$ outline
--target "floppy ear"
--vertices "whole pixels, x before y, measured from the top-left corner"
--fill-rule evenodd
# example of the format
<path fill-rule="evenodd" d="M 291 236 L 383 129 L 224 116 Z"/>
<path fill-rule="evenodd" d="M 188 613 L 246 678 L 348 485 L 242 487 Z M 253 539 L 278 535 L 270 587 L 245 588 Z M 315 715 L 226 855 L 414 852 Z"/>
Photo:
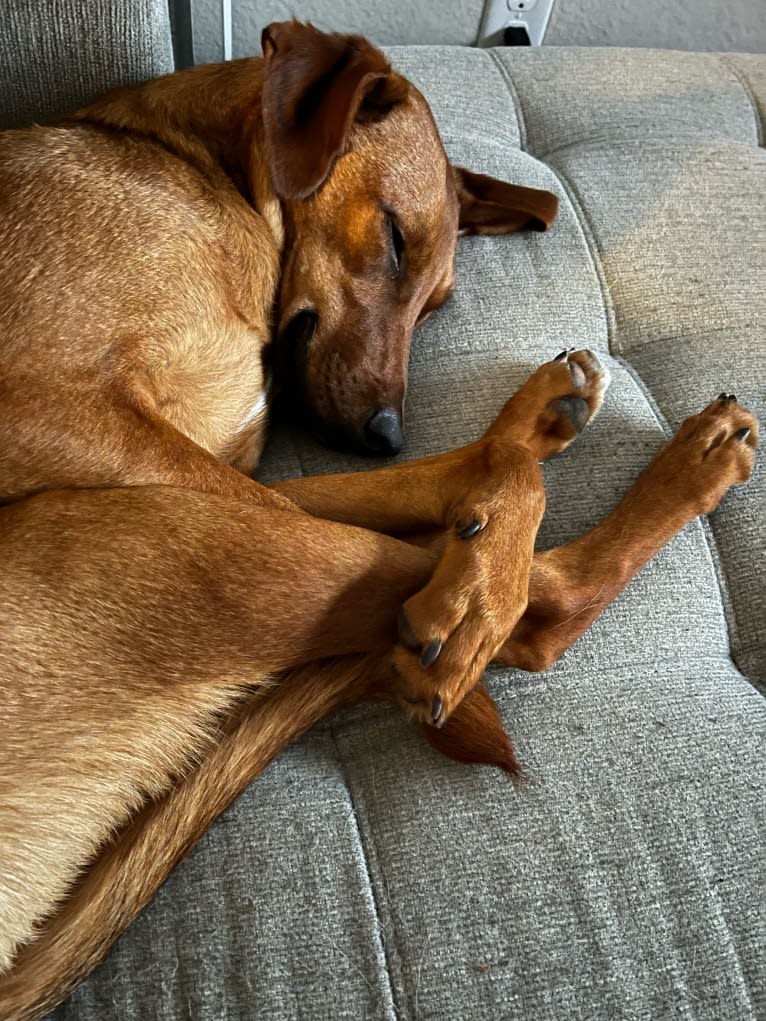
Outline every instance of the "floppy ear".
<path fill-rule="evenodd" d="M 544 231 L 551 226 L 558 210 L 558 197 L 551 192 L 506 183 L 485 175 L 476 173 L 460 168 L 453 168 L 460 205 L 459 234 L 503 234 L 525 229 Z"/>
<path fill-rule="evenodd" d="M 263 29 L 262 38 L 265 66 L 262 106 L 266 152 L 274 190 L 283 199 L 302 199 L 316 191 L 327 177 L 336 158 L 342 153 L 355 119 L 378 119 L 395 103 L 405 98 L 407 81 L 393 71 L 383 54 L 362 37 L 323 33 L 312 26 L 293 21 L 272 24 Z"/>
<path fill-rule="evenodd" d="M 461 701 L 440 729 L 425 724 L 422 729 L 429 743 L 446 756 L 461 762 L 497 766 L 509 774 L 516 784 L 524 777 L 515 755 L 511 740 L 507 734 L 496 706 L 482 681 Z"/>

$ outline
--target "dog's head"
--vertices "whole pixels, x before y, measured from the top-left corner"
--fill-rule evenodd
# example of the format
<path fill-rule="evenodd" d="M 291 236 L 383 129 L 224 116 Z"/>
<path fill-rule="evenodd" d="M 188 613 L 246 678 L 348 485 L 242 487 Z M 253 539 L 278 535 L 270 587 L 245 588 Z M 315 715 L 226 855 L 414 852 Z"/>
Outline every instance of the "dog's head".
<path fill-rule="evenodd" d="M 392 70 L 383 54 L 361 37 L 327 34 L 295 21 L 271 25 L 262 33 L 265 64 L 262 105 L 265 146 L 272 186 L 282 202 L 285 225 L 285 251 L 276 322 L 277 366 L 292 403 L 316 435 L 330 445 L 390 456 L 403 446 L 402 418 L 412 331 L 453 291 L 455 244 L 460 233 L 500 234 L 527 228 L 545 230 L 556 216 L 557 200 L 551 193 L 512 185 L 450 166 L 426 100 L 411 83 Z"/>

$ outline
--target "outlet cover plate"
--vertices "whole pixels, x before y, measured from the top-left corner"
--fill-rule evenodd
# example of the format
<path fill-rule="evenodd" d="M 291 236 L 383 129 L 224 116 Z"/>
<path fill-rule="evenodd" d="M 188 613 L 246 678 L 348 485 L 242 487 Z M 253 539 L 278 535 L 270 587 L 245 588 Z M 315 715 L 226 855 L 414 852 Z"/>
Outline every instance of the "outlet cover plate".
<path fill-rule="evenodd" d="M 510 26 L 520 26 L 526 29 L 532 46 L 541 46 L 555 0 L 531 0 L 528 6 L 526 0 L 487 0 L 484 11 L 478 42 L 480 47 L 502 46 L 504 30 Z"/>

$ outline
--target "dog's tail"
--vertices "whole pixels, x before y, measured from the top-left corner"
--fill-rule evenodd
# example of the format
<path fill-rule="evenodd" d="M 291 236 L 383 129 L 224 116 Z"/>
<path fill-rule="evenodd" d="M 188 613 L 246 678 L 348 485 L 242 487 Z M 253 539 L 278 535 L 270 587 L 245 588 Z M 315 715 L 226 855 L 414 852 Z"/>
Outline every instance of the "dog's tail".
<path fill-rule="evenodd" d="M 57 913 L 44 924 L 38 938 L 20 951 L 10 972 L 0 978 L 0 1017 L 5 1021 L 31 1021 L 54 1007 L 102 960 L 111 945 L 150 900 L 173 869 L 218 816 L 287 744 L 335 709 L 375 693 L 381 658 L 377 656 L 351 657 L 295 670 L 255 699 L 233 718 L 212 753 L 164 798 L 146 806 L 86 872 Z M 481 685 L 457 709 L 442 732 L 428 734 L 441 752 L 460 761 L 481 762 L 499 766 L 515 776 L 519 770 L 496 708 Z"/>

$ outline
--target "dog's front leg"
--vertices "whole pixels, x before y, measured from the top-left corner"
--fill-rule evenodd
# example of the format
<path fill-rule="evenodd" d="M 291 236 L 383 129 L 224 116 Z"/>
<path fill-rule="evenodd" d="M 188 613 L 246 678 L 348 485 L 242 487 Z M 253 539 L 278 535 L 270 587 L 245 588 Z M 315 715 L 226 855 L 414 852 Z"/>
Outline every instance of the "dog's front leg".
<path fill-rule="evenodd" d="M 442 530 L 447 524 L 448 510 L 469 483 L 489 484 L 486 448 L 491 438 L 523 449 L 537 461 L 543 461 L 567 447 L 600 409 L 610 375 L 590 351 L 564 352 L 535 371 L 507 402 L 480 440 L 446 453 L 369 471 L 282 480 L 269 486 L 269 490 L 285 496 L 312 515 L 398 536 L 407 536 L 432 529 Z"/>
<path fill-rule="evenodd" d="M 480 441 L 447 454 L 371 472 L 286 481 L 273 487 L 310 513 L 388 533 L 406 535 L 430 528 L 442 531 L 441 558 L 428 584 L 404 604 L 399 629 L 401 644 L 394 652 L 395 690 L 418 716 L 440 725 L 477 682 L 486 665 L 525 610 L 535 537 L 545 505 L 539 462 L 566 447 L 600 407 L 608 376 L 592 352 L 565 352 L 536 371 L 511 398 Z"/>
<path fill-rule="evenodd" d="M 565 546 L 535 555 L 531 572 L 528 609 L 497 656 L 498 662 L 533 671 L 547 669 L 570 647 L 651 558 L 691 520 L 714 509 L 731 486 L 746 482 L 752 473 L 758 439 L 758 421 L 731 396 L 722 395 L 699 414 L 686 420 L 674 438 L 664 446 L 611 514 L 592 531 Z"/>

